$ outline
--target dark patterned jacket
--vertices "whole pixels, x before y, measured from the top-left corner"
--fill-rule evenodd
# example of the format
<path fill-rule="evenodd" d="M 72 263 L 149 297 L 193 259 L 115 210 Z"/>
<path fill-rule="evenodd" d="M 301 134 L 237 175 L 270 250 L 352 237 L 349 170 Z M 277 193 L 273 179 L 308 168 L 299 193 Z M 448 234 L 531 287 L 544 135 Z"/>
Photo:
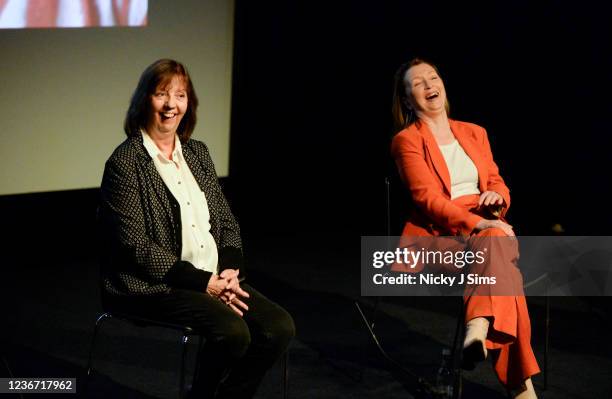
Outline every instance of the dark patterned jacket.
<path fill-rule="evenodd" d="M 144 295 L 164 292 L 173 287 L 204 291 L 212 273 L 198 269 L 190 263 L 180 259 L 182 250 L 181 221 L 179 204 L 165 185 L 143 143 L 142 136 L 127 138 L 113 153 L 106 163 L 101 188 L 100 218 L 103 245 L 101 269 L 102 273 L 103 293 L 113 295 Z M 182 145 L 183 155 L 197 183 L 206 196 L 210 214 L 211 233 L 217 245 L 219 255 L 218 272 L 230 268 L 241 269 L 240 275 L 244 275 L 242 263 L 242 248 L 239 227 L 231 212 L 219 185 L 216 173 L 206 145 L 201 142 L 191 139 Z"/>

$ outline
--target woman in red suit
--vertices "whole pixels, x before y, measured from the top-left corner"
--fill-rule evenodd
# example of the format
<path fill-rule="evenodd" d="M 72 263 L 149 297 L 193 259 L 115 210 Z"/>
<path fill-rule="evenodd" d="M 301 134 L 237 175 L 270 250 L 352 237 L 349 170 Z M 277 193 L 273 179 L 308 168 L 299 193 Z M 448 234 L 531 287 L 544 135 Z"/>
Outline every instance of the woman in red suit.
<path fill-rule="evenodd" d="M 448 118 L 448 105 L 444 84 L 435 66 L 420 59 L 414 59 L 400 67 L 396 75 L 393 112 L 398 132 L 392 142 L 392 153 L 402 178 L 409 190 L 415 207 L 401 235 L 406 239 L 418 236 L 464 236 L 464 248 L 476 249 L 489 237 L 489 243 L 509 241 L 506 237 L 514 237 L 513 227 L 505 221 L 504 216 L 510 204 L 509 190 L 500 175 L 493 158 L 485 129 L 477 125 L 453 120 Z M 540 371 L 530 343 L 531 327 L 525 298 L 522 294 L 522 278 L 516 264 L 518 257 L 518 247 L 515 243 L 512 250 L 498 251 L 495 260 L 497 277 L 520 284 L 519 295 L 465 295 L 466 335 L 463 348 L 464 367 L 469 368 L 476 362 L 485 359 L 488 355 L 492 357 L 495 371 L 502 384 L 518 398 L 537 398 L 530 378 Z M 492 214 L 499 218 L 485 217 Z"/>

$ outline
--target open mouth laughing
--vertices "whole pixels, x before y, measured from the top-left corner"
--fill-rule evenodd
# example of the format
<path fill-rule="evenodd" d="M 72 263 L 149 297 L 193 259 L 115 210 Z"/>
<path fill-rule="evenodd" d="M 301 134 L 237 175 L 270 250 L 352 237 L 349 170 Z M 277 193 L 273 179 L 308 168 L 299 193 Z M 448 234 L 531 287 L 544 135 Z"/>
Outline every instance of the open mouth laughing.
<path fill-rule="evenodd" d="M 426 99 L 426 100 L 430 101 L 435 99 L 439 97 L 440 93 L 437 91 L 435 91 L 425 97 Z"/>
<path fill-rule="evenodd" d="M 164 121 L 175 118 L 177 114 L 178 113 L 172 112 L 166 112 L 159 114 L 161 115 L 161 119 Z"/>

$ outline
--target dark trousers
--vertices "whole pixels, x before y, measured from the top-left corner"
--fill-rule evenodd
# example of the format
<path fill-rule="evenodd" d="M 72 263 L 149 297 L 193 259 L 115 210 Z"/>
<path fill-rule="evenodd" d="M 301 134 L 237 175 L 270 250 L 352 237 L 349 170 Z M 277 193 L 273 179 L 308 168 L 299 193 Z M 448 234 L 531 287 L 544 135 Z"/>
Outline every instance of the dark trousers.
<path fill-rule="evenodd" d="M 251 295 L 244 301 L 249 307 L 242 318 L 221 301 L 203 292 L 180 289 L 172 289 L 166 294 L 142 297 L 127 297 L 111 300 L 106 303 L 110 310 L 173 323 L 189 325 L 206 340 L 198 356 L 198 367 L 190 398 L 252 398 L 257 388 L 266 372 L 284 352 L 295 333 L 293 318 L 281 307 L 245 283 L 240 286 Z"/>

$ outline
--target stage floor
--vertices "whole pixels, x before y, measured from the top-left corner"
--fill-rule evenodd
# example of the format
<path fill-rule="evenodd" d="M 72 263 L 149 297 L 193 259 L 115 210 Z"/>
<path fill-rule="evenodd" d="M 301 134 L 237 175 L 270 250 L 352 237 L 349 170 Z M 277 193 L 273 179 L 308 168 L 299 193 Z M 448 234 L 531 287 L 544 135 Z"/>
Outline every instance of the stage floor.
<path fill-rule="evenodd" d="M 372 300 L 359 297 L 359 237 L 284 237 L 247 238 L 246 246 L 250 284 L 289 310 L 296 321 L 297 335 L 290 348 L 289 398 L 414 398 L 414 387 L 407 376 L 393 369 L 378 353 L 365 330 L 354 304 L 358 298 L 367 306 Z M 3 328 L 2 341 L 6 359 L 14 374 L 19 377 L 78 377 L 78 387 L 82 390 L 85 364 L 95 319 L 100 312 L 97 263 L 95 257 L 79 255 L 69 259 L 64 256 L 43 262 L 32 261 L 11 268 L 3 282 L 9 328 Z M 612 347 L 607 333 L 610 329 L 609 298 L 551 298 L 551 324 L 548 390 L 542 391 L 542 374 L 533 380 L 541 398 L 604 398 L 612 392 Z M 140 330 L 110 321 L 100 337 L 96 361 L 98 371 L 90 381 L 88 397 L 141 398 L 176 398 L 177 371 L 180 360 L 176 333 L 160 330 Z M 406 298 L 385 298 L 375 324 L 382 344 L 393 357 L 408 368 L 429 379 L 434 379 L 442 348 L 451 344 L 457 315 L 458 298 Z M 486 361 L 473 371 L 464 373 L 464 398 L 505 398 L 504 391 Z M 529 298 L 533 328 L 532 341 L 542 368 L 544 341 L 544 298 Z M 280 398 L 281 369 L 277 364 L 267 375 L 257 395 L 261 399 Z M 6 368 L 0 364 L 0 370 L 5 377 Z"/>

